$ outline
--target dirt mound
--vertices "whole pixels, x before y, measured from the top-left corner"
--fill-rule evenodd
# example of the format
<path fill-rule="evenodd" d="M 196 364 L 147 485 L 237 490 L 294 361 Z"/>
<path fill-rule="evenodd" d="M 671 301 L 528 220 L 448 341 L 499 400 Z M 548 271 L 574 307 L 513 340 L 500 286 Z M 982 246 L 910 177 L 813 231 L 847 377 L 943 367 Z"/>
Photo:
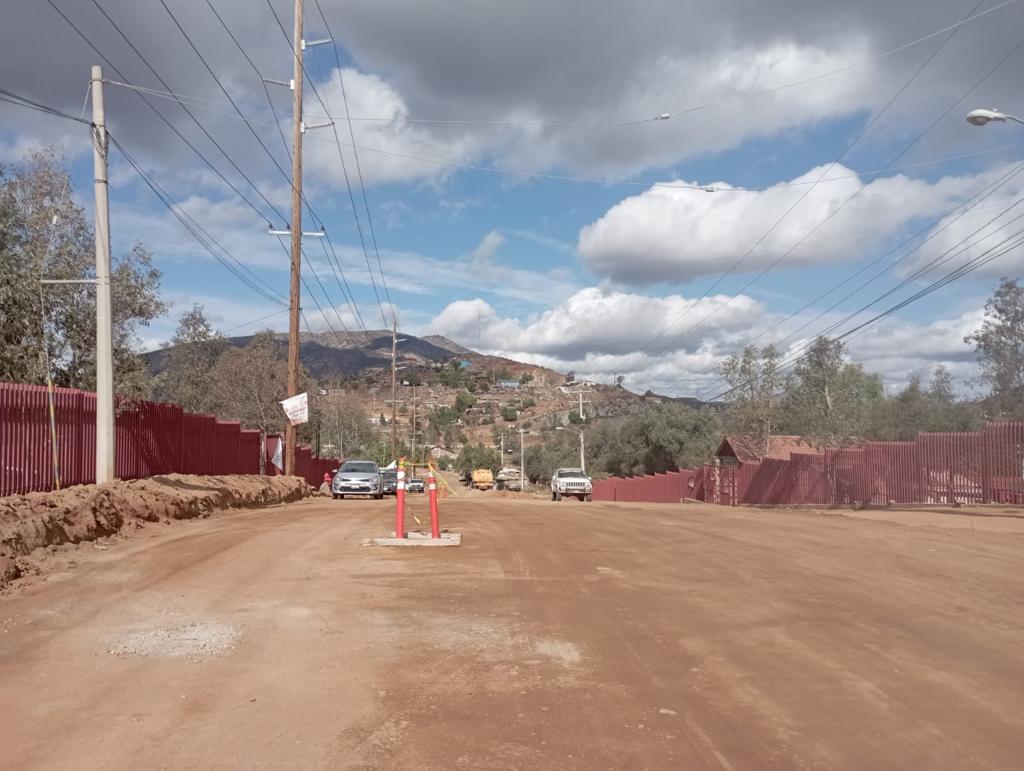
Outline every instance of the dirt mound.
<path fill-rule="evenodd" d="M 209 516 L 216 511 L 232 508 L 262 506 L 298 500 L 310 494 L 309 487 L 303 479 L 294 477 L 261 477 L 249 475 L 214 476 L 193 476 L 175 474 L 139 480 L 117 481 L 102 485 L 82 485 L 55 492 L 43 492 L 0 498 L 0 586 L 20 576 L 19 559 L 40 548 L 91 541 L 118 533 L 128 522 L 190 519 Z"/>

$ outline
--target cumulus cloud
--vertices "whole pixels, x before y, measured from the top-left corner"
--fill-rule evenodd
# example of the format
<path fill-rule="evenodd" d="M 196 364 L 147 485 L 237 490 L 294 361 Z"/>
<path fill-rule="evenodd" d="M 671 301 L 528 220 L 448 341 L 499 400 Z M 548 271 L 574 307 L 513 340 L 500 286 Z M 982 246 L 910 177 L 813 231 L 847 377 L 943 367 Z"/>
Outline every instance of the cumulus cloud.
<path fill-rule="evenodd" d="M 724 387 L 718 373 L 719 364 L 780 317 L 749 297 L 713 298 L 730 312 L 715 315 L 715 323 L 678 339 L 665 335 L 671 344 L 649 342 L 670 321 L 692 308 L 694 301 L 677 295 L 661 298 L 588 287 L 545 313 L 524 318 L 504 317 L 481 298 L 453 302 L 423 326 L 423 330 L 444 335 L 485 352 L 577 374 L 601 382 L 611 382 L 616 375 L 625 375 L 632 390 L 652 390 L 671 395 L 714 395 Z M 947 367 L 965 388 L 977 371 L 971 348 L 962 339 L 979 325 L 982 313 L 980 309 L 929 322 L 912 322 L 892 317 L 849 339 L 851 358 L 863 364 L 868 371 L 882 375 L 890 391 L 903 386 L 912 374 L 929 375 L 939 363 Z M 786 357 L 802 352 L 805 341 L 794 341 L 785 347 Z"/>
<path fill-rule="evenodd" d="M 725 183 L 716 183 L 714 192 L 659 185 L 615 205 L 599 219 L 581 229 L 578 250 L 585 263 L 597 274 L 632 284 L 687 281 L 722 272 L 742 258 L 742 271 L 756 270 L 777 262 L 782 268 L 855 259 L 917 219 L 938 216 L 975 194 L 1005 169 L 965 177 L 945 177 L 934 183 L 898 175 L 865 183 L 849 169 L 839 164 L 814 168 L 794 180 L 759 191 L 739 190 Z M 838 250 L 829 247 L 838 244 L 857 248 Z"/>
<path fill-rule="evenodd" d="M 601 356 L 623 356 L 635 351 L 646 342 L 650 341 L 671 322 L 687 316 L 695 307 L 697 300 L 676 295 L 661 298 L 591 287 L 578 291 L 559 304 L 527 322 L 499 317 L 496 310 L 481 299 L 452 302 L 431 322 L 431 328 L 457 339 L 476 341 L 477 326 L 482 324 L 491 352 L 515 352 L 567 359 L 586 355 Z M 701 314 L 722 306 L 729 312 L 716 314 L 712 323 L 703 327 L 701 331 L 675 337 L 670 332 L 651 346 L 657 353 L 699 347 L 707 340 L 728 339 L 737 331 L 746 328 L 749 319 L 764 312 L 763 305 L 743 295 L 737 297 L 715 296 L 707 298 L 701 306 Z"/>

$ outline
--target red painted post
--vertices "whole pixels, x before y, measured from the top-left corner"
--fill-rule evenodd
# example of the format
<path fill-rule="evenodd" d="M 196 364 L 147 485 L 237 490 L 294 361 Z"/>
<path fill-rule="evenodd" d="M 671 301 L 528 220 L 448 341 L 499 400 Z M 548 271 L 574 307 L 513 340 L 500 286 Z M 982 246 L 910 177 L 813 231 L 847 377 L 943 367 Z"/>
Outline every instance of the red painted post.
<path fill-rule="evenodd" d="M 405 538 L 405 478 L 404 459 L 400 459 L 398 463 L 397 474 L 396 497 L 396 521 L 395 538 Z"/>
<path fill-rule="evenodd" d="M 440 538 L 439 516 L 436 480 L 432 469 L 430 469 L 427 476 L 429 499 L 431 526 L 431 536 L 434 540 Z"/>

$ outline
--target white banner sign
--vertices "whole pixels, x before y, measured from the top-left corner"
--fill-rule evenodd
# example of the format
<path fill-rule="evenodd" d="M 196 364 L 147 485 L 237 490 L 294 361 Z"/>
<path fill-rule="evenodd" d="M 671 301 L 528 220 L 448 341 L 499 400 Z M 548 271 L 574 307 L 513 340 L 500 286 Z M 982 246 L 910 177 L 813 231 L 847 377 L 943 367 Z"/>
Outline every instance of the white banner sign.
<path fill-rule="evenodd" d="M 290 425 L 296 425 L 308 422 L 308 395 L 304 392 L 280 402 L 288 418 Z"/>

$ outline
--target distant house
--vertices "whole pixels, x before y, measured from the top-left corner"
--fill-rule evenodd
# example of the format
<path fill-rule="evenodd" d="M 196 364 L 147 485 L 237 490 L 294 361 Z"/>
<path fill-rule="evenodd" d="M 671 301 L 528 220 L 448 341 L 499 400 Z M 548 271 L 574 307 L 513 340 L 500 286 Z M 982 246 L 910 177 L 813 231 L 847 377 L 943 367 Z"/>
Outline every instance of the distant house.
<path fill-rule="evenodd" d="M 784 460 L 789 460 L 791 454 L 810 453 L 816 452 L 813 446 L 797 435 L 775 435 L 770 437 L 767 450 L 762 453 L 763 440 L 758 437 L 735 435 L 729 435 L 724 438 L 715 454 L 716 458 L 723 464 L 738 464 L 758 462 L 765 458 Z"/>
<path fill-rule="evenodd" d="M 457 457 L 458 454 L 440 445 L 432 445 L 429 452 L 432 458 L 436 459 L 445 458 L 452 460 Z"/>
<path fill-rule="evenodd" d="M 459 363 L 459 368 L 462 369 L 467 369 L 471 366 L 471 362 L 468 360 L 461 360 Z"/>
<path fill-rule="evenodd" d="M 519 380 L 511 379 L 507 379 L 505 380 L 499 380 L 498 383 L 499 387 L 506 389 L 519 389 L 522 385 Z"/>

